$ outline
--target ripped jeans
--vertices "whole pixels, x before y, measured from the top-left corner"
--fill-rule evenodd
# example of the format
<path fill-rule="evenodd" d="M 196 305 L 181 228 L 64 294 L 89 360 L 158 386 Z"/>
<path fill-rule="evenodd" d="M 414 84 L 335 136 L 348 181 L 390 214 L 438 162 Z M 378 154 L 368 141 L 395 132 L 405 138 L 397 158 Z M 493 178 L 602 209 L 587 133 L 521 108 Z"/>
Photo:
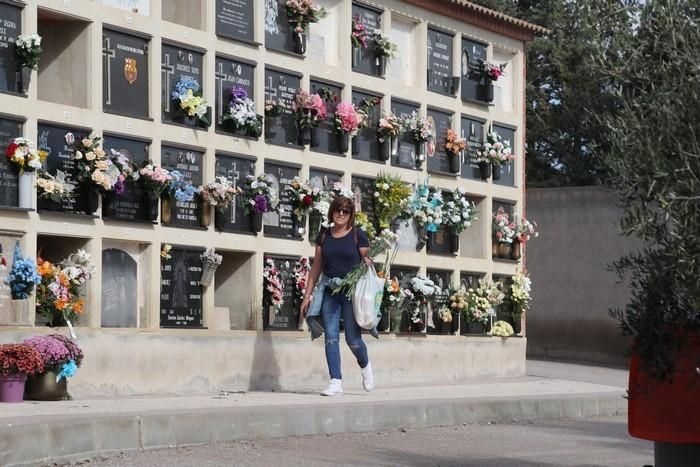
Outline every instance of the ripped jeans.
<path fill-rule="evenodd" d="M 331 293 L 331 288 L 327 287 L 324 292 L 322 311 L 322 315 L 325 332 L 325 353 L 331 379 L 342 379 L 339 341 L 340 333 L 339 329 L 341 313 L 344 321 L 345 340 L 361 368 L 366 367 L 369 362 L 367 348 L 361 336 L 361 330 L 354 317 L 352 302 L 341 292 L 335 295 Z"/>

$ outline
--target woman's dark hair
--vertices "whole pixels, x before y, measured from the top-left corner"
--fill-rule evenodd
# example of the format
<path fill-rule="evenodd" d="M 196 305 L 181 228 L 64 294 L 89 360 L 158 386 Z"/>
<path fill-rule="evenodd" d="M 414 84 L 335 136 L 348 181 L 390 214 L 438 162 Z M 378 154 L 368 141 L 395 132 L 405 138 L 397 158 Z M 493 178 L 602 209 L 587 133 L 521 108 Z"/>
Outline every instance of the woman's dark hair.
<path fill-rule="evenodd" d="M 333 214 L 337 211 L 341 209 L 346 209 L 350 211 L 348 222 L 349 227 L 354 227 L 355 219 L 355 208 L 354 201 L 350 198 L 341 196 L 337 196 L 331 203 L 327 215 L 329 226 L 333 221 Z"/>

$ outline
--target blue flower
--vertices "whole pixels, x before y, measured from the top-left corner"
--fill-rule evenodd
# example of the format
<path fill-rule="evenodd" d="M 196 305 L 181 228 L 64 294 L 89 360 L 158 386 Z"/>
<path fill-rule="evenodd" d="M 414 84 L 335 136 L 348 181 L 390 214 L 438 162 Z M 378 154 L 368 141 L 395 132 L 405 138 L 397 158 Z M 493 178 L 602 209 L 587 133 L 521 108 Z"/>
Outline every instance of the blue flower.
<path fill-rule="evenodd" d="M 41 282 L 41 276 L 38 274 L 36 265 L 33 259 L 21 255 L 19 241 L 17 241 L 15 246 L 13 264 L 9 274 L 4 280 L 10 287 L 13 299 L 27 299 L 32 292 L 35 286 Z"/>
<path fill-rule="evenodd" d="M 191 89 L 193 93 L 198 93 L 200 86 L 196 79 L 190 76 L 182 76 L 175 86 L 175 90 L 171 94 L 172 99 L 179 99 L 181 95 L 187 94 L 187 91 Z"/>

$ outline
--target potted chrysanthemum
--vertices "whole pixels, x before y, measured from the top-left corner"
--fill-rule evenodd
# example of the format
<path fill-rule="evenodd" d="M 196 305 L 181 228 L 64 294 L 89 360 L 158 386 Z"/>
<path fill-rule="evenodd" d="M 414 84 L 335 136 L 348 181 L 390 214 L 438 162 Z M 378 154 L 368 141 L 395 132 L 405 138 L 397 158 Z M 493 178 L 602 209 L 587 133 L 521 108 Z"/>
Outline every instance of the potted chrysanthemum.
<path fill-rule="evenodd" d="M 40 354 L 32 347 L 26 344 L 0 344 L 0 402 L 21 402 L 24 398 L 25 385 L 27 377 L 40 373 L 44 371 L 44 364 Z"/>
<path fill-rule="evenodd" d="M 83 353 L 76 341 L 59 334 L 39 335 L 24 339 L 23 343 L 29 345 L 39 353 L 44 363 L 44 371 L 29 378 L 26 383 L 25 395 L 28 400 L 60 400 L 69 398 L 67 390 L 67 379 L 75 375 L 82 361 Z"/>

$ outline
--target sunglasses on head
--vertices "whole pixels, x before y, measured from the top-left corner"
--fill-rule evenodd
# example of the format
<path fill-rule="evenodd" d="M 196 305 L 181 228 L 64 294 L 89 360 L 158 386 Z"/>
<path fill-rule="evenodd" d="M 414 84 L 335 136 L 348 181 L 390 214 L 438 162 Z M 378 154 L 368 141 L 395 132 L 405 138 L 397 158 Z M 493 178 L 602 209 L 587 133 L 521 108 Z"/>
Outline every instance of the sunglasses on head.
<path fill-rule="evenodd" d="M 349 216 L 352 212 L 350 209 L 342 208 L 336 210 L 337 213 L 340 214 Z"/>

